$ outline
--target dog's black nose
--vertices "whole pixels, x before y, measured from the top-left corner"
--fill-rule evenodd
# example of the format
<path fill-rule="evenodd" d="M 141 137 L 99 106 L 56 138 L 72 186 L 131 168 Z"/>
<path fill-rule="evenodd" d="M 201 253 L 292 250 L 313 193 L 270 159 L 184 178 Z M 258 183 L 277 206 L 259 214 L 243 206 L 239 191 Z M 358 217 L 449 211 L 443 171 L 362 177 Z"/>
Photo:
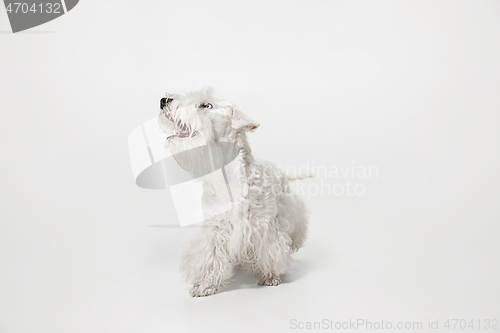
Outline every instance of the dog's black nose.
<path fill-rule="evenodd" d="M 161 98 L 160 103 L 160 109 L 163 110 L 165 106 L 166 106 L 174 100 L 171 98 Z"/>

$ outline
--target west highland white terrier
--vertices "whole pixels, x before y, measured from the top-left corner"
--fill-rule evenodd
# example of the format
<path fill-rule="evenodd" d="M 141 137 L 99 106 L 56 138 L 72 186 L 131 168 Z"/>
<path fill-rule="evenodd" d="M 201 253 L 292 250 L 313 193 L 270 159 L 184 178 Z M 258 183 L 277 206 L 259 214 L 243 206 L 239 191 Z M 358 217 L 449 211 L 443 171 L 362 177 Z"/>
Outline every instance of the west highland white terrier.
<path fill-rule="evenodd" d="M 169 94 L 160 100 L 161 111 L 159 118 L 160 129 L 168 135 L 165 146 L 174 157 L 179 165 L 203 183 L 202 205 L 209 216 L 183 256 L 182 270 L 188 282 L 192 284 L 191 295 L 197 297 L 213 295 L 231 280 L 236 266 L 241 265 L 262 285 L 278 286 L 291 260 L 291 255 L 303 245 L 307 234 L 308 212 L 304 201 L 290 190 L 289 180 L 307 178 L 311 175 L 286 175 L 284 171 L 273 164 L 253 157 L 246 134 L 258 128 L 259 124 L 247 116 L 232 103 L 214 98 L 212 88 L 185 94 Z M 222 170 L 223 176 L 216 179 L 214 170 Z"/>

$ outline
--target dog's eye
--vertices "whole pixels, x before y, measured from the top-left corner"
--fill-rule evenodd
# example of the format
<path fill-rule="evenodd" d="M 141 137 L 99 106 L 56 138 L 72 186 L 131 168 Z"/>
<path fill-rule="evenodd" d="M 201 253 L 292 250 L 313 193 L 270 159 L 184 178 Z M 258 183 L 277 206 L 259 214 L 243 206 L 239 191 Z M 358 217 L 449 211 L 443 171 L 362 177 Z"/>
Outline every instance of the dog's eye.
<path fill-rule="evenodd" d="M 200 108 L 212 109 L 213 107 L 213 105 L 209 103 L 204 103 L 200 105 Z"/>

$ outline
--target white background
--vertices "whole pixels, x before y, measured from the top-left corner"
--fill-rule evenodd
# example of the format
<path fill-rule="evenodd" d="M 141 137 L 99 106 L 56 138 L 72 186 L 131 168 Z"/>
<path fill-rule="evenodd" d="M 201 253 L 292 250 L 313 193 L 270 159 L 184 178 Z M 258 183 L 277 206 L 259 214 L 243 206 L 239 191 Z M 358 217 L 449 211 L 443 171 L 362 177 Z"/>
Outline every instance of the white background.
<path fill-rule="evenodd" d="M 0 9 L 0 144 L 1 148 L 0 227 L 0 332 L 281 332 L 292 330 L 290 321 L 369 319 L 374 322 L 422 321 L 425 329 L 429 319 L 438 320 L 441 329 L 446 319 L 500 319 L 500 211 L 499 207 L 500 1 L 106 1 L 82 0 L 69 14 L 23 33 L 11 34 L 6 12 Z M 255 156 L 271 160 L 280 166 L 378 166 L 378 177 L 355 179 L 367 189 L 363 196 L 316 194 L 307 199 L 312 210 L 310 236 L 279 288 L 259 287 L 243 271 L 237 274 L 236 281 L 216 296 L 192 300 L 178 270 L 181 247 L 196 229 L 163 227 L 178 222 L 167 191 L 144 190 L 134 186 L 126 139 L 133 129 L 157 114 L 159 101 L 165 92 L 196 89 L 214 85 L 220 96 L 234 102 L 262 125 L 250 138 Z M 348 178 L 325 179 L 331 184 L 347 182 Z M 319 185 L 322 179 L 304 181 L 306 186 Z"/>

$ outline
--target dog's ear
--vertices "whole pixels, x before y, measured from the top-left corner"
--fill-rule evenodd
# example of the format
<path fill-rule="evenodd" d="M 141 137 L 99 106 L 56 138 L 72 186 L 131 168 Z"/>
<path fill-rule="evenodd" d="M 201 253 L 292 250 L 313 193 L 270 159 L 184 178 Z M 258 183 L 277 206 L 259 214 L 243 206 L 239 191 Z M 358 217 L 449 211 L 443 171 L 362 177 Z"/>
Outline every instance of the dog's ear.
<path fill-rule="evenodd" d="M 231 109 L 232 115 L 232 125 L 233 129 L 238 130 L 243 130 L 250 131 L 254 130 L 260 126 L 260 124 L 256 122 L 242 112 L 237 108 L 233 106 Z"/>

